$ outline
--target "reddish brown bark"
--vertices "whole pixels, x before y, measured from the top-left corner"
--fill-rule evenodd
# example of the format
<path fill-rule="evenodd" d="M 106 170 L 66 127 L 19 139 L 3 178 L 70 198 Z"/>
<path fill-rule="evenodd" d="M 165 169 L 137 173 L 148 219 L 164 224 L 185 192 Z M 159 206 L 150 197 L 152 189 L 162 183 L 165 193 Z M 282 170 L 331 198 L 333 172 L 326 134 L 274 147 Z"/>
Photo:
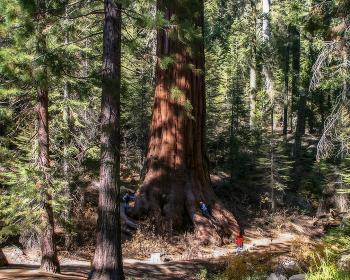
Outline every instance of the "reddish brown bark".
<path fill-rule="evenodd" d="M 37 104 L 38 126 L 38 145 L 39 153 L 38 158 L 39 168 L 42 173 L 43 179 L 43 183 L 45 186 L 42 196 L 42 201 L 43 213 L 41 219 L 42 224 L 45 226 L 41 239 L 42 245 L 42 252 L 41 269 L 47 272 L 56 273 L 60 273 L 60 267 L 57 255 L 54 227 L 54 221 L 52 205 L 51 204 L 52 198 L 48 191 L 49 186 L 47 168 L 50 168 L 49 157 L 49 133 L 48 110 L 48 91 L 43 89 L 38 85 L 37 92 L 37 96 L 38 100 Z"/>
<path fill-rule="evenodd" d="M 119 203 L 119 189 L 118 185 L 120 158 L 120 125 L 119 121 L 120 111 L 120 102 L 121 32 L 121 5 L 117 2 L 110 0 L 105 0 L 105 17 L 103 41 L 103 70 L 101 113 L 101 159 L 99 191 L 98 221 L 97 224 L 97 239 L 93 265 L 89 279 L 119 280 L 123 280 L 124 276 L 122 263 L 121 240 L 120 210 Z"/>
<path fill-rule="evenodd" d="M 208 167 L 208 161 L 206 145 L 205 123 L 206 109 L 204 75 L 199 71 L 204 69 L 204 42 L 194 51 L 197 55 L 192 55 L 185 50 L 185 45 L 174 41 L 169 38 L 167 31 L 160 29 L 157 35 L 157 55 L 159 60 L 165 56 L 174 56 L 176 60 L 175 64 L 166 70 L 162 70 L 158 63 L 156 73 L 156 85 L 154 97 L 153 113 L 150 127 L 148 148 L 143 185 L 137 193 L 133 215 L 142 216 L 147 213 L 149 218 L 157 220 L 163 218 L 166 222 L 171 222 L 174 229 L 182 228 L 184 219 L 189 217 L 196 229 L 198 237 L 205 243 L 210 242 L 217 245 L 222 245 L 223 233 L 231 237 L 235 237 L 239 230 L 236 220 L 231 213 L 227 211 L 222 203 L 216 196 L 211 185 Z M 198 1 L 199 5 L 192 10 L 188 9 L 188 19 L 192 19 L 197 28 L 203 29 L 203 1 Z M 221 227 L 215 227 L 202 215 L 199 203 L 201 200 L 206 204 Z M 158 9 L 165 11 L 165 17 L 169 20 L 176 11 L 172 7 L 162 8 L 162 2 L 158 0 Z M 193 119 L 186 115 L 184 103 L 188 99 L 194 108 L 191 112 Z M 184 93 L 181 98 L 173 99 L 171 89 L 176 87 Z M 194 65 L 194 70 L 187 71 L 190 64 Z M 192 16 L 202 10 L 201 16 Z M 182 9 L 181 17 L 185 16 Z"/>

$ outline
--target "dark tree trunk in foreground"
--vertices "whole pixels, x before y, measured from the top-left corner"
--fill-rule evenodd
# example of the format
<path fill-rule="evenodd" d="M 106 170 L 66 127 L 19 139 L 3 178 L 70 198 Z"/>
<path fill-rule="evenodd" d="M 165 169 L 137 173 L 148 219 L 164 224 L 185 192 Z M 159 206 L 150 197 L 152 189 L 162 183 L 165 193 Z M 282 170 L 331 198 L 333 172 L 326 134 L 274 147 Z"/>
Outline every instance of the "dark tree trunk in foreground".
<path fill-rule="evenodd" d="M 42 252 L 41 269 L 47 272 L 56 273 L 60 273 L 60 267 L 57 255 L 54 227 L 53 209 L 51 204 L 52 198 L 48 191 L 49 185 L 49 175 L 46 169 L 50 167 L 49 158 L 49 139 L 48 106 L 48 91 L 38 86 L 37 91 L 38 101 L 37 105 L 38 123 L 38 143 L 39 153 L 38 158 L 39 164 L 39 168 L 43 175 L 43 183 L 45 186 L 42 196 L 42 201 L 43 213 L 40 221 L 46 226 L 42 234 L 41 240 L 42 244 Z"/>
<path fill-rule="evenodd" d="M 181 228 L 185 220 L 190 219 L 195 227 L 199 238 L 205 243 L 221 245 L 225 234 L 234 239 L 239 230 L 236 220 L 214 193 L 209 176 L 205 129 L 205 122 L 206 110 L 204 76 L 202 72 L 204 68 L 204 45 L 202 40 L 193 55 L 185 51 L 185 46 L 170 39 L 167 32 L 161 29 L 157 33 L 157 55 L 159 59 L 169 56 L 175 56 L 175 63 L 163 71 L 158 63 L 156 71 L 156 84 L 146 163 L 145 170 L 145 177 L 143 185 L 137 193 L 133 214 L 140 217 L 147 213 L 149 218 L 158 221 L 163 219 L 171 224 L 175 230 Z M 158 9 L 163 10 L 168 20 L 177 12 L 177 16 L 190 18 L 195 25 L 203 31 L 203 0 L 197 2 L 197 6 L 193 5 L 185 10 L 176 10 L 176 5 L 179 1 L 172 2 L 172 6 L 164 8 L 161 1 L 158 1 Z M 202 199 L 220 226 L 214 226 L 202 215 L 199 203 Z M 193 119 L 186 113 L 185 102 L 191 102 L 193 108 L 191 112 Z M 182 91 L 182 96 L 172 97 L 175 88 Z M 201 11 L 201 16 L 192 16 Z M 189 65 L 193 65 L 190 69 Z"/>
<path fill-rule="evenodd" d="M 101 113 L 101 160 L 99 190 L 99 198 L 96 246 L 92 270 L 88 279 L 120 280 L 124 279 L 122 263 L 121 240 L 120 210 L 119 203 L 119 186 L 118 185 L 120 157 L 119 149 L 120 137 L 120 125 L 119 121 L 120 111 L 120 96 L 121 38 L 121 5 L 117 2 L 110 0 L 105 0 L 104 8 L 105 12 L 105 16 L 103 42 L 103 73 L 102 90 Z"/>

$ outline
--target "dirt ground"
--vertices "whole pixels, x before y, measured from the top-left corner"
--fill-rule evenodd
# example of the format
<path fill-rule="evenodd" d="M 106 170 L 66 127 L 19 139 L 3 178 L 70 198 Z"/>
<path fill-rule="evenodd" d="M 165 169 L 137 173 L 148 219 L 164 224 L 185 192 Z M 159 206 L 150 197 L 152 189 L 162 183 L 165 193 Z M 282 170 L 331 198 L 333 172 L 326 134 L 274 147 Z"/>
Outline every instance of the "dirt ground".
<path fill-rule="evenodd" d="M 140 279 L 160 279 L 164 280 L 179 279 L 185 279 L 192 280 L 196 279 L 196 275 L 203 269 L 210 271 L 214 271 L 230 258 L 234 257 L 236 248 L 235 244 L 229 244 L 221 247 L 207 247 L 207 251 L 198 259 L 153 263 L 148 260 L 137 260 L 127 259 L 123 260 L 125 274 L 127 279 L 139 280 Z M 283 230 L 281 226 L 271 230 L 259 227 L 259 223 L 252 223 L 251 227 L 245 230 L 245 243 L 244 248 L 250 252 L 257 252 L 268 251 L 281 254 L 286 256 L 289 255 L 291 243 L 293 239 L 303 240 L 307 242 L 313 242 L 319 239 L 322 234 L 322 228 L 315 228 L 312 224 L 312 218 L 304 216 L 296 216 L 288 221 L 288 228 Z M 90 260 L 77 259 L 60 256 L 61 269 L 62 273 L 57 275 L 45 273 L 39 270 L 40 256 L 34 252 L 25 252 L 14 246 L 3 248 L 3 251 L 9 261 L 10 265 L 6 267 L 0 267 L 0 279 L 23 279 L 27 280 L 44 279 L 70 280 L 77 279 L 87 279 L 90 269 Z"/>

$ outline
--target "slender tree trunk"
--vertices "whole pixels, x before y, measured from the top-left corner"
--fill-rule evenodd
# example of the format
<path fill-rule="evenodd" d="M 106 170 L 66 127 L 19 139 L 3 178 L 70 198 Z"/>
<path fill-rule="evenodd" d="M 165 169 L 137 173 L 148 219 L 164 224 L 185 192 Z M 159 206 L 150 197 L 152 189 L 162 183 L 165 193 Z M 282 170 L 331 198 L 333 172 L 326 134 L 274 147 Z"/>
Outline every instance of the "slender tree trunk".
<path fill-rule="evenodd" d="M 292 104 L 291 105 L 292 111 L 291 109 L 290 128 L 292 132 L 293 130 L 293 119 L 292 115 L 295 110 L 294 101 L 298 99 L 299 95 L 298 90 L 299 79 L 300 65 L 300 34 L 296 27 L 292 25 L 290 30 L 291 32 L 293 44 L 292 49 L 292 93 L 291 100 Z"/>
<path fill-rule="evenodd" d="M 177 63 L 163 70 L 158 63 L 156 71 L 156 84 L 145 171 L 145 178 L 142 186 L 136 195 L 134 214 L 140 217 L 147 214 L 150 219 L 157 221 L 166 220 L 175 230 L 181 228 L 185 220 L 190 220 L 196 228 L 196 233 L 203 243 L 222 244 L 224 232 L 233 238 L 238 233 L 239 228 L 235 219 L 231 213 L 226 210 L 223 204 L 215 195 L 210 180 L 206 145 L 205 124 L 206 109 L 204 76 L 201 72 L 204 68 L 204 41 L 199 44 L 198 49 L 193 49 L 193 55 L 186 51 L 185 47 L 182 43 L 171 40 L 167 31 L 160 29 L 157 35 L 157 55 L 159 60 L 166 56 L 174 56 Z M 193 6 L 177 15 L 191 20 L 203 32 L 203 14 L 204 6 L 202 1 L 192 2 Z M 176 8 L 180 1 L 174 1 L 167 7 L 163 6 L 163 2 L 158 0 L 158 9 L 165 12 L 166 19 L 170 19 L 177 12 Z M 199 201 L 204 202 L 217 221 L 217 225 L 211 224 L 209 220 L 203 216 L 200 207 Z M 174 98 L 171 93 L 176 88 L 183 93 L 182 97 Z M 189 100 L 193 107 L 191 113 L 192 117 L 188 116 L 186 104 Z M 194 66 L 192 71 L 186 70 L 189 63 Z M 193 16 L 200 11 L 201 16 Z"/>
<path fill-rule="evenodd" d="M 335 202 L 335 204 L 341 212 L 347 212 L 349 209 L 349 193 L 347 192 L 343 193 L 339 193 L 336 191 L 334 196 Z M 339 173 L 342 174 L 344 173 L 342 164 L 343 166 L 345 148 L 344 147 L 344 137 L 341 141 L 340 145 L 340 149 L 341 153 L 340 156 L 340 160 Z M 346 189 L 348 188 L 345 183 L 344 185 L 343 179 L 343 175 L 339 175 L 339 181 L 338 186 L 340 186 L 336 189 Z M 344 79 L 343 84 L 343 92 L 347 93 L 347 83 L 346 79 Z M 341 126 L 344 127 L 343 119 L 344 117 L 342 114 L 341 119 Z M 344 60 L 347 61 L 347 56 L 345 53 L 344 58 Z M 345 142 L 349 142 L 347 138 Z"/>
<path fill-rule="evenodd" d="M 63 110 L 63 119 L 65 134 L 64 132 L 63 157 L 63 174 L 65 183 L 63 188 L 64 196 L 70 198 L 71 194 L 69 186 L 69 165 L 68 161 L 69 153 L 68 151 L 69 147 L 69 108 L 66 103 Z M 71 202 L 68 202 L 64 214 L 63 214 L 65 222 L 68 225 L 71 215 L 71 206 L 72 208 Z M 68 251 L 72 241 L 72 235 L 69 230 L 65 229 L 65 246 Z M 68 84 L 67 80 L 64 80 L 64 101 L 68 101 L 69 97 Z M 69 34 L 67 30 L 65 33 L 65 44 L 68 45 L 69 41 Z M 66 12 L 65 16 L 66 18 L 65 20 L 67 24 L 69 23 L 68 12 L 68 8 L 66 5 Z"/>
<path fill-rule="evenodd" d="M 40 269 L 52 273 L 60 273 L 60 267 L 57 254 L 55 235 L 54 228 L 55 228 L 52 204 L 52 197 L 49 190 L 51 188 L 49 178 L 50 177 L 48 169 L 50 168 L 49 147 L 49 119 L 48 106 L 49 102 L 48 85 L 47 66 L 43 64 L 38 66 L 42 73 L 43 81 L 39 81 L 36 89 L 37 91 L 37 119 L 38 135 L 37 139 L 38 143 L 38 168 L 42 175 L 42 181 L 41 206 L 43 210 L 43 213 L 41 217 L 41 223 L 44 227 L 41 238 L 41 245 L 42 257 Z M 40 5 L 37 14 L 37 23 L 38 21 L 37 30 L 39 37 L 37 43 L 37 51 L 39 54 L 43 54 L 47 53 L 46 38 L 44 34 L 44 28 L 43 24 L 46 12 L 39 9 L 46 6 Z"/>
<path fill-rule="evenodd" d="M 271 66 L 270 64 L 269 66 L 270 58 L 270 48 L 269 44 L 270 38 L 270 19 L 269 21 L 270 1 L 268 0 L 263 0 L 263 34 L 264 52 L 263 57 L 264 55 L 263 71 L 265 78 L 265 89 L 267 93 L 268 93 L 270 97 L 272 114 L 271 116 L 273 117 L 274 103 L 274 95 L 273 88 L 272 71 L 270 70 Z M 274 124 L 273 119 L 272 122 L 273 126 Z M 271 128 L 274 129 L 274 127 Z"/>
<path fill-rule="evenodd" d="M 102 70 L 103 74 L 102 89 L 101 114 L 101 158 L 98 213 L 97 230 L 97 239 L 95 252 L 92 269 L 90 273 L 89 279 L 118 280 L 123 280 L 124 276 L 122 262 L 121 239 L 120 210 L 119 194 L 120 190 L 119 181 L 120 151 L 120 100 L 121 56 L 121 3 L 110 0 L 105 0 L 104 5 L 105 16 L 103 42 L 103 63 Z"/>
<path fill-rule="evenodd" d="M 267 42 L 270 38 L 270 30 L 269 25 L 270 23 L 269 18 L 270 4 L 270 0 L 262 0 L 263 4 L 263 41 Z"/>
<path fill-rule="evenodd" d="M 235 90 L 234 85 L 233 87 L 233 91 L 231 103 L 231 113 L 230 132 L 230 138 L 231 136 L 230 143 L 230 170 L 231 168 L 230 177 L 230 181 L 233 182 L 235 172 L 234 166 L 235 150 L 236 144 L 235 146 L 234 136 L 236 130 L 234 127 L 234 112 Z"/>
<path fill-rule="evenodd" d="M 256 73 L 257 67 L 256 58 L 257 54 L 256 45 L 256 33 L 257 19 L 256 4 L 254 0 L 252 0 L 251 3 L 252 15 L 253 21 L 253 25 L 251 37 L 251 55 L 250 76 L 250 127 L 253 128 L 255 115 L 254 113 L 255 109 L 256 93 Z"/>
<path fill-rule="evenodd" d="M 288 34 L 287 37 L 288 37 L 287 41 L 288 40 L 286 48 L 286 57 L 285 74 L 284 83 L 285 81 L 284 88 L 284 109 L 283 128 L 283 135 L 286 136 L 287 136 L 288 124 L 288 104 L 289 84 L 289 50 L 290 52 L 289 45 L 289 37 L 290 39 L 289 33 L 290 29 L 290 25 L 289 25 L 287 30 Z"/>
<path fill-rule="evenodd" d="M 321 90 L 320 106 L 321 122 L 321 127 L 318 128 L 318 130 L 322 132 L 324 127 L 325 115 L 325 101 L 326 103 L 325 94 L 325 90 L 324 92 L 321 88 L 320 92 Z"/>
<path fill-rule="evenodd" d="M 298 115 L 297 126 L 295 136 L 295 146 L 294 150 L 295 164 L 295 168 L 294 177 L 295 185 L 298 185 L 299 180 L 300 176 L 300 169 L 301 161 L 302 153 L 301 155 L 302 145 L 302 137 L 304 133 L 305 129 L 305 121 L 306 99 L 306 94 L 307 93 L 303 92 L 300 96 L 299 105 Z"/>
<path fill-rule="evenodd" d="M 48 91 L 38 86 L 37 89 L 37 104 L 38 126 L 38 145 L 39 151 L 38 160 L 39 168 L 43 175 L 43 183 L 45 186 L 42 195 L 42 201 L 43 213 L 40 221 L 45 225 L 41 240 L 42 244 L 42 252 L 41 269 L 48 272 L 57 273 L 61 272 L 57 254 L 54 227 L 54 221 L 52 205 L 52 198 L 48 190 L 50 188 L 49 181 L 49 175 L 47 170 L 50 166 L 49 159 L 49 134 L 48 111 Z"/>
<path fill-rule="evenodd" d="M 276 184 L 275 183 L 275 179 L 274 174 L 275 168 L 274 159 L 275 161 L 274 146 L 274 112 L 273 99 L 271 99 L 272 108 L 271 111 L 271 141 L 270 145 L 271 153 L 271 171 L 270 169 L 271 175 L 270 173 L 271 179 L 271 207 L 272 211 L 275 211 L 276 205 L 275 192 L 275 188 Z"/>

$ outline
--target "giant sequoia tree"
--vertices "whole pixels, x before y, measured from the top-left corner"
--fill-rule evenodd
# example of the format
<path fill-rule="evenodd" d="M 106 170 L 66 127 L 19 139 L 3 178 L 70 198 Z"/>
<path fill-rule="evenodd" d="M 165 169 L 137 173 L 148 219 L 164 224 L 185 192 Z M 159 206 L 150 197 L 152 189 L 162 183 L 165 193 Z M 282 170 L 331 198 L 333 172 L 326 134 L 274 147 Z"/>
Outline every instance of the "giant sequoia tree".
<path fill-rule="evenodd" d="M 184 221 L 190 220 L 196 228 L 198 236 L 203 242 L 220 245 L 225 234 L 233 238 L 238 233 L 239 228 L 235 219 L 231 213 L 226 210 L 222 202 L 214 194 L 209 175 L 206 145 L 205 120 L 206 111 L 204 73 L 203 0 L 173 1 L 163 1 L 159 0 L 157 4 L 158 10 L 164 12 L 168 24 L 157 32 L 157 54 L 158 60 L 156 72 L 156 84 L 146 163 L 144 183 L 136 195 L 134 214 L 140 216 L 147 212 L 149 218 L 157 220 L 164 218 L 167 222 L 171 223 L 174 229 L 182 228 Z M 213 225 L 201 215 L 199 201 L 204 201 L 220 226 Z"/>

